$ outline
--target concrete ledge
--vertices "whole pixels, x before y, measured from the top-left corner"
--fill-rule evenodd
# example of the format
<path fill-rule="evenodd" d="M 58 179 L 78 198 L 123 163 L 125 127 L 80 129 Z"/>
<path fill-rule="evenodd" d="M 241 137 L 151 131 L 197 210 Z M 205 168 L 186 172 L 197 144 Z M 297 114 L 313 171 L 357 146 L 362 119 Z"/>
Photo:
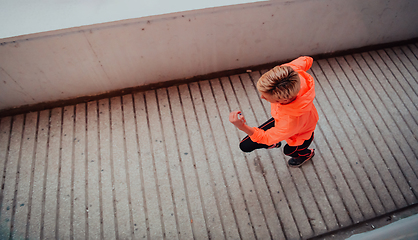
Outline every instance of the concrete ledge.
<path fill-rule="evenodd" d="M 408 240 L 408 239 L 412 240 L 418 238 L 418 228 L 417 230 L 418 222 L 418 215 L 414 215 L 405 219 L 402 219 L 397 222 L 393 223 L 389 225 L 373 231 L 366 233 L 355 235 L 346 240 L 369 240 L 376 239 L 374 240 L 383 239 L 403 239 Z"/>
<path fill-rule="evenodd" d="M 48 102 L 60 101 L 109 93 L 116 90 L 133 88 L 166 82 L 176 79 L 190 79 L 200 76 L 287 60 L 302 55 L 315 55 L 379 44 L 394 42 L 418 37 L 418 17 L 416 13 L 418 2 L 411 0 L 338 1 L 326 0 L 298 0 L 294 1 L 274 1 L 253 3 L 169 14 L 68 29 L 4 39 L 0 43 L 0 109 L 9 109 Z"/>
<path fill-rule="evenodd" d="M 4 117 L 36 111 L 40 111 L 53 108 L 79 104 L 80 103 L 85 103 L 102 99 L 107 98 L 144 91 L 190 83 L 205 80 L 224 77 L 230 75 L 241 74 L 250 71 L 257 71 L 266 69 L 270 69 L 292 59 L 288 59 L 283 61 L 279 61 L 253 66 L 218 72 L 197 76 L 190 78 L 179 79 L 133 87 L 120 89 L 94 95 L 83 96 L 74 98 L 30 104 L 7 109 L 0 109 L 0 117 Z M 413 39 L 389 43 L 363 47 L 359 48 L 315 55 L 311 56 L 316 60 L 347 55 L 350 54 L 360 53 L 366 51 L 370 51 L 397 46 L 408 44 L 412 44 L 418 42 L 418 38 Z"/>
<path fill-rule="evenodd" d="M 346 228 L 340 229 L 321 235 L 310 238 L 310 240 L 321 240 L 344 239 L 355 240 L 366 239 L 370 240 L 374 239 L 378 240 L 382 239 L 393 239 L 394 237 L 389 238 L 387 234 L 385 238 L 384 238 L 379 234 L 388 230 L 393 233 L 398 232 L 393 230 L 394 226 L 397 229 L 403 227 L 409 227 L 409 224 L 414 222 L 417 218 L 418 210 L 418 206 L 417 204 L 410 206 L 401 209 L 397 209 L 396 211 L 379 216 L 373 219 L 369 219 L 363 222 L 358 223 L 353 225 Z M 395 238 L 398 239 L 404 239 L 402 238 Z"/>

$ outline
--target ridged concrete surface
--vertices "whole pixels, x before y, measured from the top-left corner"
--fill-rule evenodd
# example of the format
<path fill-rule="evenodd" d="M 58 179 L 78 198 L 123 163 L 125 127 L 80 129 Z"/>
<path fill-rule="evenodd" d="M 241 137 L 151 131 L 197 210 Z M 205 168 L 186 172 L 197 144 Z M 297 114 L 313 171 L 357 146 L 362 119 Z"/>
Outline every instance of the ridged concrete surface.
<path fill-rule="evenodd" d="M 259 125 L 269 118 L 269 104 L 259 98 L 255 85 L 262 72 L 253 72 L 117 97 L 81 104 L 2 118 L 0 124 L 0 175 L 2 183 L 0 199 L 1 238 L 62 239 L 305 239 L 355 224 L 418 203 L 418 110 L 418 50 L 417 43 L 393 48 L 316 61 L 309 72 L 316 80 L 316 104 L 320 117 L 313 144 L 316 154 L 313 160 L 299 169 L 288 169 L 282 149 L 260 150 L 247 154 L 239 151 L 238 144 L 245 134 L 238 131 L 228 120 L 229 111 L 242 110 L 250 126 Z"/>

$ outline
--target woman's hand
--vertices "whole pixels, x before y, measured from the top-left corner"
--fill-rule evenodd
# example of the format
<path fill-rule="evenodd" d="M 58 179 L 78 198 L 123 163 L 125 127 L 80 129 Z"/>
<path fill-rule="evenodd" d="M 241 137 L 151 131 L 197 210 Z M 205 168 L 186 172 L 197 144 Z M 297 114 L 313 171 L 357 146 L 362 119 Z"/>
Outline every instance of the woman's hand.
<path fill-rule="evenodd" d="M 229 121 L 237 127 L 237 128 L 242 129 L 246 122 L 245 118 L 244 117 L 241 113 L 240 111 L 234 111 L 230 113 L 229 117 Z"/>
<path fill-rule="evenodd" d="M 256 131 L 251 127 L 245 124 L 246 122 L 245 118 L 243 116 L 240 111 L 234 111 L 230 113 L 229 117 L 229 121 L 234 124 L 237 128 L 246 133 L 250 136 Z"/>

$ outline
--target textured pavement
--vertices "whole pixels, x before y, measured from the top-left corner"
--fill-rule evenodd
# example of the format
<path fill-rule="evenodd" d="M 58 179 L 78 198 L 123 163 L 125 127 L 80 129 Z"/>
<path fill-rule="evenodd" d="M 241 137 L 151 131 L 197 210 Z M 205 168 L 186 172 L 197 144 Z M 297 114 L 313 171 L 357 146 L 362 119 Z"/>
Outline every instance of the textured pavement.
<path fill-rule="evenodd" d="M 317 150 L 314 159 L 299 169 L 288 168 L 282 149 L 260 150 L 250 153 L 242 153 L 237 146 L 245 134 L 237 130 L 228 120 L 229 111 L 241 110 L 251 126 L 259 125 L 269 118 L 269 104 L 260 98 L 254 85 L 263 72 L 258 71 L 132 94 L 37 112 L 32 112 L 0 119 L 0 173 L 2 185 L 0 196 L 0 238 L 61 239 L 305 239 L 339 229 L 417 204 L 418 198 L 418 43 L 315 61 L 309 73 L 316 79 L 316 106 L 320 116 L 312 147 Z"/>

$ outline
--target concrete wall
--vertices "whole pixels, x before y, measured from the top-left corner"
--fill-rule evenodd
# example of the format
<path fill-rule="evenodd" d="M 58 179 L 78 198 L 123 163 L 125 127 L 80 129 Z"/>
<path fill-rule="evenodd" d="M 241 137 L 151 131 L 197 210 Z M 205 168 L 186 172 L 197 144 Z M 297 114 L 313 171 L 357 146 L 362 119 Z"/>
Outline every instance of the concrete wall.
<path fill-rule="evenodd" d="M 38 1 L 28 0 L 2 0 L 0 3 L 0 39 L 29 34 L 62 29 L 122 20 L 138 18 L 193 10 L 202 9 L 263 1 L 261 0 L 213 0 L 207 1 L 185 0 L 116 0 L 62 0 L 58 1 L 54 0 L 42 0 Z"/>
<path fill-rule="evenodd" d="M 44 102 L 54 101 L 104 93 L 109 91 L 201 75 L 294 58 L 300 55 L 311 55 L 409 39 L 418 37 L 418 1 L 414 0 L 295 0 L 261 2 L 175 13 L 54 31 L 4 39 L 0 41 L 0 109 L 5 109 Z"/>

